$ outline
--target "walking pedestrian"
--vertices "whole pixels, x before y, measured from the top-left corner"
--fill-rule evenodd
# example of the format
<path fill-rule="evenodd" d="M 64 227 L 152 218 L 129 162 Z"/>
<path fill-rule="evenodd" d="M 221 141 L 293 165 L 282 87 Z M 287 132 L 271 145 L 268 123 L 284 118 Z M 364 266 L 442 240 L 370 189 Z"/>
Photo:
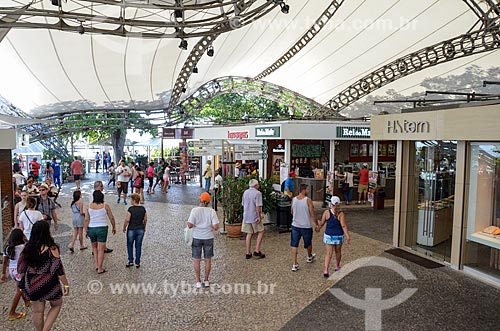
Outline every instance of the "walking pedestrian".
<path fill-rule="evenodd" d="M 145 182 L 144 184 L 145 176 L 144 172 L 142 168 L 143 167 L 137 166 L 135 168 L 135 177 L 133 182 L 133 186 L 135 189 L 135 193 L 139 195 L 140 197 L 140 203 L 144 205 L 144 190 Z"/>
<path fill-rule="evenodd" d="M 134 185 L 133 185 L 136 175 L 136 167 L 135 162 L 131 161 L 129 164 L 130 172 L 129 182 L 129 186 L 131 191 L 130 192 L 132 195 L 134 192 Z"/>
<path fill-rule="evenodd" d="M 22 212 L 26 209 L 26 205 L 28 197 L 28 193 L 26 191 L 22 191 L 19 193 L 22 201 L 20 201 L 15 205 L 14 214 L 14 228 L 19 228 L 19 217 L 21 213 Z"/>
<path fill-rule="evenodd" d="M 222 187 L 223 178 L 222 177 L 220 174 L 220 170 L 216 170 L 215 172 L 214 185 L 213 207 L 216 212 L 217 210 L 217 198 L 220 191 Z"/>
<path fill-rule="evenodd" d="M 49 188 L 47 184 L 41 184 L 39 189 L 40 193 L 40 197 L 38 205 L 38 210 L 43 214 L 43 218 L 50 226 L 52 219 L 54 222 L 54 230 L 57 231 L 58 229 L 58 218 L 56 210 L 56 205 L 53 200 L 49 198 L 48 194 Z"/>
<path fill-rule="evenodd" d="M 306 263 L 312 263 L 317 255 L 312 252 L 312 244 L 313 230 L 312 226 L 313 222 L 317 229 L 318 223 L 312 200 L 308 198 L 308 184 L 300 184 L 299 189 L 299 193 L 292 201 L 292 218 L 293 216 L 291 235 L 291 246 L 293 262 L 292 271 L 296 271 L 300 269 L 297 259 L 298 247 L 301 239 L 303 237 L 304 247 L 307 251 L 307 256 Z"/>
<path fill-rule="evenodd" d="M 108 154 L 109 152 L 104 151 L 102 157 L 102 163 L 103 173 L 106 172 L 108 172 Z"/>
<path fill-rule="evenodd" d="M 9 321 L 13 321 L 25 317 L 27 313 L 21 312 L 16 312 L 20 300 L 22 296 L 22 292 L 18 287 L 21 278 L 17 271 L 18 260 L 25 246 L 24 235 L 21 229 L 16 228 L 12 230 L 7 239 L 7 244 L 3 252 L 2 274 L 0 279 L 1 283 L 6 281 L 7 267 L 10 278 L 16 282 L 15 292 L 8 316 Z M 30 305 L 29 301 L 23 298 L 26 308 Z"/>
<path fill-rule="evenodd" d="M 243 213 L 243 221 L 242 232 L 246 233 L 246 259 L 250 259 L 252 257 L 251 246 L 252 237 L 254 233 L 257 233 L 257 237 L 255 249 L 253 256 L 260 258 L 265 258 L 265 254 L 261 253 L 261 245 L 263 240 L 264 228 L 261 217 L 263 204 L 262 199 L 262 195 L 260 191 L 258 191 L 259 183 L 256 179 L 251 179 L 249 182 L 249 188 L 244 193 L 242 197 Z"/>
<path fill-rule="evenodd" d="M 194 260 L 194 267 L 196 279 L 196 288 L 206 287 L 210 287 L 209 277 L 211 270 L 211 259 L 214 255 L 214 231 L 219 230 L 219 221 L 216 212 L 209 207 L 211 199 L 210 194 L 204 191 L 200 196 L 200 206 L 192 209 L 187 224 L 188 227 L 193 229 L 192 256 Z M 201 259 L 202 251 L 205 264 L 204 282 L 201 282 Z"/>
<path fill-rule="evenodd" d="M 115 172 L 118 177 L 117 178 L 118 182 L 117 185 L 118 195 L 117 204 L 119 204 L 121 200 L 121 195 L 123 192 L 123 197 L 124 205 L 127 205 L 126 199 L 127 197 L 129 180 L 131 176 L 131 171 L 129 167 L 125 164 L 125 160 L 121 160 L 120 163 Z"/>
<path fill-rule="evenodd" d="M 205 165 L 205 170 L 203 174 L 203 176 L 205 179 L 205 191 L 208 192 L 210 191 L 211 182 L 212 178 L 212 173 L 211 162 L 212 161 L 208 160 L 206 166 Z"/>
<path fill-rule="evenodd" d="M 95 159 L 96 169 L 96 173 L 99 173 L 99 169 L 101 158 L 99 150 L 97 153 L 96 151 Z"/>
<path fill-rule="evenodd" d="M 54 171 L 51 165 L 51 162 L 46 162 L 46 165 L 43 170 L 44 180 L 44 181 L 48 178 L 52 179 Z"/>
<path fill-rule="evenodd" d="M 53 179 L 53 183 L 59 187 L 60 189 L 61 187 L 61 168 L 60 164 L 55 157 L 52 160 L 51 166 L 53 169 L 53 175 L 52 173 Z"/>
<path fill-rule="evenodd" d="M 153 188 L 153 183 L 155 175 L 154 163 L 152 162 L 150 162 L 148 167 L 147 170 L 147 176 L 149 183 L 147 194 L 152 194 L 154 193 Z"/>
<path fill-rule="evenodd" d="M 40 331 L 51 330 L 60 312 L 63 302 L 62 297 L 69 295 L 69 286 L 60 256 L 59 248 L 55 243 L 50 233 L 50 225 L 46 222 L 37 222 L 33 227 L 32 235 L 22 252 L 18 261 L 17 269 L 21 279 L 19 286 L 27 298 L 32 301 L 33 311 L 33 315 L 32 319 L 36 331 Z M 45 305 L 47 300 L 50 305 L 50 309 L 44 319 Z"/>
<path fill-rule="evenodd" d="M 39 174 L 41 166 L 40 165 L 37 161 L 37 157 L 33 157 L 32 161 L 29 162 L 29 175 L 34 179 L 35 183 L 37 183 L 39 179 Z"/>
<path fill-rule="evenodd" d="M 323 242 L 325 243 L 326 251 L 323 274 L 325 278 L 329 278 L 329 265 L 333 255 L 333 251 L 335 251 L 336 263 L 335 272 L 341 269 L 341 251 L 343 243 L 350 244 L 350 237 L 345 220 L 345 215 L 340 209 L 340 198 L 337 196 L 332 196 L 329 205 L 329 209 L 325 211 L 319 224 L 316 228 L 318 232 L 326 222 L 326 225 Z"/>
<path fill-rule="evenodd" d="M 71 172 L 73 176 L 76 185 L 76 189 L 79 190 L 80 190 L 80 183 L 81 177 L 84 173 L 83 172 L 83 164 L 78 158 L 78 156 L 75 156 L 73 161 L 70 167 L 71 168 Z"/>
<path fill-rule="evenodd" d="M 346 169 L 344 172 L 343 177 L 344 182 L 343 182 L 342 186 L 342 190 L 344 198 L 345 204 L 349 205 L 352 200 L 352 189 L 354 185 L 353 182 L 353 174 Z"/>
<path fill-rule="evenodd" d="M 35 197 L 27 197 L 26 208 L 21 213 L 19 217 L 19 225 L 24 234 L 28 240 L 30 239 L 31 231 L 34 224 L 39 221 L 43 220 L 43 216 L 41 212 L 35 209 L 37 203 Z"/>
<path fill-rule="evenodd" d="M 68 247 L 72 254 L 74 251 L 74 245 L 77 238 L 78 237 L 80 245 L 80 250 L 84 250 L 88 248 L 88 247 L 84 245 L 83 238 L 83 229 L 85 212 L 81 198 L 81 191 L 73 191 L 73 200 L 71 204 L 72 216 L 73 233 L 71 242 Z"/>
<path fill-rule="evenodd" d="M 132 206 L 128 208 L 127 214 L 125 220 L 123 227 L 123 232 L 126 233 L 127 239 L 128 262 L 125 267 L 130 267 L 134 265 L 134 245 L 135 247 L 135 264 L 136 268 L 140 268 L 140 264 L 142 252 L 142 243 L 146 229 L 147 221 L 147 214 L 146 209 L 142 206 L 140 206 L 140 198 L 139 194 L 132 194 L 130 198 Z"/>
<path fill-rule="evenodd" d="M 101 191 L 97 190 L 93 192 L 93 201 L 86 210 L 84 224 L 84 234 L 91 240 L 94 259 L 96 266 L 96 270 L 99 275 L 107 271 L 103 267 L 105 250 L 108 231 L 107 219 L 109 219 L 112 226 L 112 234 L 116 235 L 116 226 L 114 216 L 108 204 L 104 203 L 104 195 Z"/>
<path fill-rule="evenodd" d="M 171 170 L 170 166 L 168 162 L 166 162 L 164 163 L 163 174 L 162 189 L 162 193 L 167 193 L 167 192 L 170 187 L 170 180 Z"/>
<path fill-rule="evenodd" d="M 117 186 L 116 185 L 116 179 L 115 166 L 114 162 L 111 162 L 109 167 L 108 168 L 109 175 L 110 175 L 107 185 L 109 188 L 110 183 L 113 183 L 113 187 Z"/>
<path fill-rule="evenodd" d="M 104 195 L 104 185 L 102 181 L 98 180 L 94 182 L 94 191 L 99 191 L 103 193 Z M 113 249 L 109 248 L 108 249 L 107 242 L 106 241 L 104 248 L 104 253 L 109 253 L 113 252 Z M 89 195 L 89 206 L 93 201 L 93 191 L 92 194 Z"/>
<path fill-rule="evenodd" d="M 159 164 L 155 161 L 156 167 L 155 165 L 155 170 L 157 177 L 156 176 L 156 181 L 153 187 L 153 194 L 157 185 L 160 184 L 160 188 L 162 188 L 163 178 L 163 170 L 164 162 L 162 159 Z"/>

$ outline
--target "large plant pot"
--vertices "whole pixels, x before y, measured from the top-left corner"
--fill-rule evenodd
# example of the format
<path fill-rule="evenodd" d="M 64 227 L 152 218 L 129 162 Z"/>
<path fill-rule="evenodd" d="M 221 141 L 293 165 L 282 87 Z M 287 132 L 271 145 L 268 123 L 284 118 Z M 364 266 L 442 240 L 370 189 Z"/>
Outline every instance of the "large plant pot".
<path fill-rule="evenodd" d="M 240 238 L 242 235 L 242 230 L 241 232 L 242 224 L 242 223 L 227 224 L 226 222 L 225 227 L 226 231 L 229 238 Z"/>

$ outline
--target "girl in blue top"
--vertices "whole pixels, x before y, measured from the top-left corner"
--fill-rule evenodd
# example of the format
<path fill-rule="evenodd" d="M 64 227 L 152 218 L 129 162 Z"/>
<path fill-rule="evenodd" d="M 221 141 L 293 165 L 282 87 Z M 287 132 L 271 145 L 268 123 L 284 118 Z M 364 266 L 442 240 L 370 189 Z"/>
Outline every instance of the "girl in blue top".
<path fill-rule="evenodd" d="M 326 227 L 324 237 L 324 242 L 326 246 L 326 253 L 324 265 L 324 271 L 323 273 L 325 278 L 329 278 L 329 265 L 333 255 L 333 250 L 335 250 L 336 260 L 335 272 L 340 269 L 342 243 L 350 244 L 350 238 L 345 219 L 345 215 L 340 209 L 340 198 L 336 196 L 332 196 L 329 205 L 329 209 L 324 212 L 320 221 L 316 229 L 317 233 L 326 222 Z"/>

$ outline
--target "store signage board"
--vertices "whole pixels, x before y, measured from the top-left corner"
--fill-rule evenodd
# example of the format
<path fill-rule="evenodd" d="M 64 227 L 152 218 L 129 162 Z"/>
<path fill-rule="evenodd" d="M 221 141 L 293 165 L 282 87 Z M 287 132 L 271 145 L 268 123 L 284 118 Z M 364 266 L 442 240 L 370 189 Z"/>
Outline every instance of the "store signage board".
<path fill-rule="evenodd" d="M 321 154 L 322 146 L 318 144 L 295 144 L 293 145 L 292 146 L 292 157 L 310 157 L 317 158 L 321 157 Z"/>
<path fill-rule="evenodd" d="M 221 141 L 213 140 L 207 140 L 203 139 L 205 140 L 194 140 L 188 141 L 188 146 L 191 147 L 204 147 L 208 148 L 217 146 L 221 146 Z"/>
<path fill-rule="evenodd" d="M 194 135 L 194 129 L 190 128 L 163 128 L 162 133 L 162 138 L 165 139 L 192 139 Z"/>
<path fill-rule="evenodd" d="M 228 131 L 228 135 L 227 138 L 230 139 L 249 139 L 249 131 Z"/>
<path fill-rule="evenodd" d="M 363 138 L 370 139 L 371 137 L 371 129 L 367 127 L 350 127 L 340 126 L 338 127 L 337 128 L 337 138 Z"/>
<path fill-rule="evenodd" d="M 235 159 L 238 160 L 255 160 L 264 159 L 264 160 L 268 158 L 268 154 L 264 152 L 257 152 L 249 153 L 235 152 Z"/>
<path fill-rule="evenodd" d="M 263 152 L 267 152 L 268 148 L 267 145 L 263 144 L 253 144 L 251 145 L 234 145 L 234 148 L 235 152 L 257 152 L 255 153 Z"/>
<path fill-rule="evenodd" d="M 258 138 L 280 138 L 280 126 L 274 126 L 272 127 L 256 127 L 255 130 L 255 137 Z"/>
<path fill-rule="evenodd" d="M 193 149 L 195 150 L 190 150 L 189 149 L 188 154 L 190 157 L 207 156 L 217 155 L 221 153 L 214 149 Z"/>

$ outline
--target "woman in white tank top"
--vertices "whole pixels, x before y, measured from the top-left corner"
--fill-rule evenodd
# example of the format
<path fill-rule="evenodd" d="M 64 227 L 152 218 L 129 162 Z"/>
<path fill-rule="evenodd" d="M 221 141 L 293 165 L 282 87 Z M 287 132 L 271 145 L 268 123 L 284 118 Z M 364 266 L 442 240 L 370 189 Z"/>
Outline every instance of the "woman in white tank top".
<path fill-rule="evenodd" d="M 97 190 L 93 192 L 93 201 L 86 210 L 84 225 L 84 233 L 91 240 L 94 259 L 96 264 L 96 269 L 99 275 L 107 271 L 103 269 L 104 253 L 108 231 L 107 219 L 109 219 L 112 226 L 112 234 L 115 235 L 116 231 L 115 219 L 108 204 L 104 203 L 104 195 L 101 191 Z"/>

